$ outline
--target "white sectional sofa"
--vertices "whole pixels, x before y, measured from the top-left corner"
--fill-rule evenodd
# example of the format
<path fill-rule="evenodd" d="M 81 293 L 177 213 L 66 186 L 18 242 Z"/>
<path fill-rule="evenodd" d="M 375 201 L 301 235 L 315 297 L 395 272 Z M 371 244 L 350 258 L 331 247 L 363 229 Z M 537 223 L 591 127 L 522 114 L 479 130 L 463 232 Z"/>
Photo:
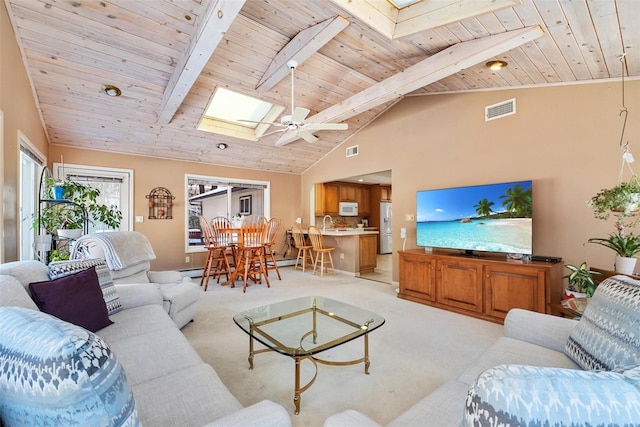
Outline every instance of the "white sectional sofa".
<path fill-rule="evenodd" d="M 211 366 L 204 363 L 163 308 L 163 295 L 158 284 L 115 284 L 120 306 L 119 311 L 108 317 L 114 323 L 97 331 L 92 339 L 106 343 L 125 372 L 126 384 L 120 386 L 119 391 L 131 389 L 138 418 L 133 422 L 129 419 L 126 424 L 101 423 L 96 414 L 91 425 L 197 426 L 291 426 L 291 419 L 286 409 L 270 401 L 263 401 L 246 408 L 230 393 Z M 18 362 L 42 374 L 42 366 L 36 369 L 34 361 L 41 357 L 42 348 L 18 351 L 11 348 L 12 338 L 20 345 L 27 345 L 29 329 L 10 332 L 12 323 L 5 319 L 12 319 L 18 323 L 26 319 L 41 328 L 42 323 L 52 322 L 52 328 L 64 331 L 67 325 L 74 334 L 91 337 L 91 333 L 81 328 L 40 313 L 26 288 L 29 283 L 49 280 L 47 265 L 34 261 L 0 264 L 0 317 L 5 321 L 0 336 L 5 333 L 5 339 L 0 341 L 0 425 L 17 425 L 15 418 L 8 418 L 10 412 L 20 405 L 19 396 L 24 383 L 6 374 Z M 47 337 L 47 343 L 57 337 Z M 38 406 L 38 401 L 26 404 Z M 46 316 L 46 322 L 37 316 Z M 44 402 L 42 408 L 52 403 Z M 35 393 L 30 399 L 37 400 Z"/>
<path fill-rule="evenodd" d="M 504 335 L 455 380 L 445 383 L 387 425 L 395 427 L 428 426 L 448 427 L 469 426 L 517 426 L 544 425 L 582 427 L 597 425 L 640 426 L 640 312 L 640 283 L 625 276 L 615 276 L 604 281 L 598 288 L 580 321 L 517 309 L 511 310 L 505 320 Z M 325 422 L 325 427 L 380 426 L 377 422 L 354 410 L 347 410 L 331 416 Z"/>

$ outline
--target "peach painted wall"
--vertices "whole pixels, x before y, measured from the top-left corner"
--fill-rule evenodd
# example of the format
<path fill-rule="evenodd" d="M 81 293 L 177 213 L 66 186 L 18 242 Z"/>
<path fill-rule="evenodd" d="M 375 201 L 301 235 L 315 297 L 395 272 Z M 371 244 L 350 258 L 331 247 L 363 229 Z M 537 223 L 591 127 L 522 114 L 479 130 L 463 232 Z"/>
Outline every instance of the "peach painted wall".
<path fill-rule="evenodd" d="M 402 249 L 400 227 L 408 228 L 407 249 L 415 247 L 415 222 L 404 219 L 406 214 L 415 214 L 415 197 L 418 190 L 532 179 L 534 183 L 534 254 L 560 256 L 566 262 L 575 264 L 585 260 L 595 267 L 613 268 L 615 254 L 611 250 L 592 244 L 584 245 L 588 238 L 606 235 L 613 230 L 612 222 L 596 220 L 585 202 L 599 190 L 616 184 L 621 166 L 621 152 L 619 148 L 622 120 L 619 116 L 621 105 L 621 82 L 604 83 L 433 96 L 407 97 L 303 174 L 301 186 L 304 217 L 309 219 L 309 190 L 314 183 L 334 180 L 382 170 L 392 170 L 393 206 L 393 278 L 398 281 L 398 250 Z M 630 112 L 625 137 L 639 162 L 635 169 L 640 170 L 640 81 L 626 81 L 626 104 Z M 488 122 L 484 120 L 484 107 L 516 97 L 517 114 Z M 345 147 L 359 144 L 359 156 L 345 158 Z M 631 173 L 625 171 L 625 180 Z"/>
<path fill-rule="evenodd" d="M 154 270 L 171 269 L 199 268 L 204 265 L 205 253 L 187 254 L 184 247 L 185 219 L 184 203 L 185 197 L 185 174 L 189 174 L 269 181 L 271 190 L 271 216 L 280 216 L 282 224 L 276 247 L 279 254 L 283 251 L 284 237 L 284 230 L 295 222 L 295 218 L 301 215 L 300 206 L 300 175 L 266 172 L 244 169 L 119 154 L 77 149 L 66 147 L 50 146 L 50 158 L 54 160 L 63 155 L 65 163 L 134 169 L 134 216 L 144 216 L 144 223 L 133 223 L 134 229 L 146 235 L 151 243 L 158 258 L 151 263 Z M 165 187 L 176 197 L 173 208 L 173 220 L 148 220 L 148 201 L 145 197 L 154 187 Z M 185 263 L 185 255 L 191 256 L 191 263 Z"/>
<path fill-rule="evenodd" d="M 31 87 L 5 6 L 4 1 L 0 5 L 0 108 L 3 112 L 4 120 L 1 151 L 2 155 L 2 183 L 3 211 L 1 229 L 3 237 L 0 244 L 3 244 L 2 261 L 8 261 L 15 260 L 18 255 L 18 226 L 19 217 L 17 188 L 19 169 L 19 130 L 39 150 L 46 156 L 48 151 L 46 135 L 43 130 Z"/>

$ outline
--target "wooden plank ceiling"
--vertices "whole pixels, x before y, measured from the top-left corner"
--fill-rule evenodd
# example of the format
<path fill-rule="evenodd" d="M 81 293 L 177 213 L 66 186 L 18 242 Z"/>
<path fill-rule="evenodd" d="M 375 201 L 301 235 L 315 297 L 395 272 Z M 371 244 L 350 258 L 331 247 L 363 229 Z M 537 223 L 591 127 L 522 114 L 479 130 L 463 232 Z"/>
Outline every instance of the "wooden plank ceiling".
<path fill-rule="evenodd" d="M 621 53 L 626 52 L 626 76 L 640 77 L 640 0 L 521 0 L 497 0 L 503 8 L 460 20 L 454 14 L 438 12 L 448 20 L 434 22 L 435 28 L 423 29 L 430 15 L 411 16 L 401 35 L 391 37 L 371 27 L 362 10 L 349 10 L 348 3 L 374 8 L 391 7 L 382 0 L 335 1 L 325 0 L 41 0 L 5 0 L 50 143 L 59 145 L 299 174 L 381 114 L 403 96 L 620 78 L 622 71 Z M 293 132 L 279 133 L 253 141 L 196 130 L 215 88 L 222 87 L 286 107 L 284 115 L 289 113 L 291 88 L 288 71 L 281 67 L 292 57 L 301 63 L 296 69 L 295 104 L 311 110 L 307 122 L 345 121 L 348 131 L 316 131 L 317 141 L 311 144 L 297 138 Z M 491 58 L 508 62 L 506 69 L 495 72 L 483 65 Z M 119 86 L 123 95 L 111 98 L 101 92 L 104 84 Z M 225 151 L 215 148 L 221 142 L 229 145 Z M 454 6 L 461 0 L 449 0 Z"/>

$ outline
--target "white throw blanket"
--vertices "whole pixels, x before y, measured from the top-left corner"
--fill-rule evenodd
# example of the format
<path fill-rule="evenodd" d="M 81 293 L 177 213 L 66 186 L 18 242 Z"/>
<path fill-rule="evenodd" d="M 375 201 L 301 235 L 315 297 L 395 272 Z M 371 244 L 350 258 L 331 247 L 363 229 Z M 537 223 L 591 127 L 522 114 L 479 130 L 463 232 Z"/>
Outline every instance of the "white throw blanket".
<path fill-rule="evenodd" d="M 76 242 L 73 248 L 71 256 L 72 259 L 83 258 L 91 255 L 91 251 L 92 247 L 98 246 L 104 254 L 107 265 L 110 270 L 120 270 L 141 262 L 153 260 L 156 256 L 146 236 L 138 232 L 132 231 L 115 231 L 113 232 L 93 233 L 80 237 Z"/>

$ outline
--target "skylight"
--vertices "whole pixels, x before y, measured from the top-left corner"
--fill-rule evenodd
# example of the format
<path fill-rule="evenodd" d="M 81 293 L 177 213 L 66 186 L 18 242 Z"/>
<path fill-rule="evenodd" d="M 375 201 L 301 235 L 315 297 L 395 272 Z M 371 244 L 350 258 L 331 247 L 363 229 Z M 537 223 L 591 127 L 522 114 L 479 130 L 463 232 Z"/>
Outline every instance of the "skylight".
<path fill-rule="evenodd" d="M 388 0 L 389 2 L 393 4 L 396 8 L 401 9 L 422 1 L 423 0 Z"/>
<path fill-rule="evenodd" d="M 211 118 L 250 128 L 255 129 L 258 124 L 239 121 L 239 120 L 262 121 L 273 107 L 273 104 L 245 95 L 241 94 L 222 88 L 218 88 L 215 93 L 205 113 L 205 116 Z"/>
<path fill-rule="evenodd" d="M 199 125 L 198 130 L 249 140 L 256 140 L 265 133 L 270 126 L 269 122 L 275 121 L 285 108 L 268 102 L 219 87 L 215 91 Z M 246 120 L 256 122 L 267 122 L 265 123 L 252 123 L 240 120 Z"/>

